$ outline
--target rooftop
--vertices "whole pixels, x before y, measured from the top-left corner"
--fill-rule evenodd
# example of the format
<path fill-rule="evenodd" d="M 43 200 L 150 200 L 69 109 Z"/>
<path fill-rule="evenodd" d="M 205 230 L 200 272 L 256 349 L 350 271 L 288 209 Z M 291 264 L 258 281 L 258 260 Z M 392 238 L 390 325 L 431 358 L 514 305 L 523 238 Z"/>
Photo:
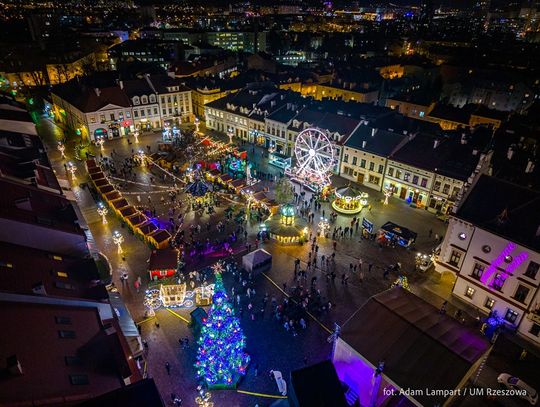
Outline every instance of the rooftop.
<path fill-rule="evenodd" d="M 520 244 L 538 251 L 540 250 L 540 199 L 540 192 L 533 190 L 490 176 L 482 175 L 471 189 L 458 210 L 455 216 L 493 233 Z"/>
<path fill-rule="evenodd" d="M 419 297 L 397 286 L 372 297 L 342 327 L 341 338 L 375 367 L 381 361 L 385 361 L 384 374 L 401 387 L 407 389 L 455 389 L 476 361 L 480 359 L 490 347 L 490 343 L 477 332 L 464 326 L 451 317 L 440 314 L 436 308 Z M 445 398 L 440 396 L 426 396 L 413 397 L 423 405 L 432 405 L 443 402 Z"/>

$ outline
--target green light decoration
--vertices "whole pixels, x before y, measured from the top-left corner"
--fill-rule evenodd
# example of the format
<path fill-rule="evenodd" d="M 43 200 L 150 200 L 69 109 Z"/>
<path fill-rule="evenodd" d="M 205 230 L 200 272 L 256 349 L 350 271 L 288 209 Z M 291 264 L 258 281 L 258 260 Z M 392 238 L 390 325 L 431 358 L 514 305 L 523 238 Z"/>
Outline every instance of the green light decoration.
<path fill-rule="evenodd" d="M 408 285 L 408 280 L 406 276 L 399 276 L 397 280 L 393 283 L 391 287 L 401 287 L 409 291 L 411 290 L 409 284 Z"/>
<path fill-rule="evenodd" d="M 241 377 L 246 373 L 246 369 L 250 359 L 249 355 L 244 351 L 245 345 L 245 338 L 238 319 L 234 315 L 233 307 L 229 304 L 220 272 L 215 274 L 215 288 L 212 305 L 207 318 L 204 322 L 198 342 L 198 349 L 196 367 L 198 376 L 203 379 L 210 389 L 229 388 L 234 388 Z"/>

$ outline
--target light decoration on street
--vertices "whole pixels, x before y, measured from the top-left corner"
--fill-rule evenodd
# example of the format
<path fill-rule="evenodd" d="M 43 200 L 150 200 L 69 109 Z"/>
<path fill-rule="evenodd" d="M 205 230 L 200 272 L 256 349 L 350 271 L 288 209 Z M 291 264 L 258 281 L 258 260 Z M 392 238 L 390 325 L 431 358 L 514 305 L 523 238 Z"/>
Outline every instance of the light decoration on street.
<path fill-rule="evenodd" d="M 384 205 L 388 205 L 389 201 L 389 198 L 392 196 L 393 192 L 393 187 L 389 186 L 384 188 L 384 192 L 383 192 L 385 197 L 384 201 Z"/>
<path fill-rule="evenodd" d="M 401 287 L 409 291 L 411 290 L 409 285 L 407 277 L 401 275 L 401 277 L 400 275 L 396 281 L 395 280 L 391 287 Z"/>
<path fill-rule="evenodd" d="M 124 238 L 122 234 L 120 232 L 116 231 L 115 230 L 112 236 L 112 237 L 114 244 L 116 244 L 118 248 L 118 252 L 119 254 L 123 253 L 122 244 L 124 242 Z"/>
<path fill-rule="evenodd" d="M 77 170 L 77 169 L 76 165 L 71 162 L 70 161 L 67 165 L 67 170 L 71 173 L 72 179 L 76 179 L 76 175 L 75 174 Z"/>
<path fill-rule="evenodd" d="M 224 271 L 224 267 L 222 262 L 220 260 L 213 265 L 211 266 L 212 272 L 213 270 L 214 275 L 220 274 Z"/>
<path fill-rule="evenodd" d="M 133 134 L 135 139 L 135 143 L 137 143 L 138 145 L 139 141 L 139 132 L 137 129 Z"/>
<path fill-rule="evenodd" d="M 103 203 L 99 203 L 98 206 L 97 210 L 98 214 L 102 217 L 102 222 L 103 224 L 107 224 L 108 223 L 106 217 L 106 216 L 108 213 L 108 209 Z"/>
<path fill-rule="evenodd" d="M 200 121 L 198 117 L 195 117 L 194 122 L 195 126 L 195 130 L 197 134 L 199 131 Z"/>
<path fill-rule="evenodd" d="M 213 407 L 214 405 L 215 404 L 211 401 L 211 393 L 206 391 L 203 389 L 201 389 L 198 396 L 195 398 L 195 402 L 196 402 L 198 407 Z"/>
<path fill-rule="evenodd" d="M 296 163 L 295 167 L 285 170 L 286 174 L 297 180 L 302 184 L 307 185 L 318 191 L 330 184 L 330 175 L 335 162 L 336 155 L 334 146 L 330 140 L 321 130 L 314 128 L 307 128 L 299 133 L 295 142 L 294 151 L 296 159 Z"/>
<path fill-rule="evenodd" d="M 143 302 L 144 306 L 149 310 L 154 311 L 160 308 L 163 304 L 161 297 L 161 295 L 160 290 L 156 289 L 150 289 L 145 292 L 145 296 Z"/>
<path fill-rule="evenodd" d="M 351 214 L 355 214 L 360 212 L 364 206 L 367 206 L 368 200 L 368 194 L 364 192 L 362 193 L 349 186 L 337 189 L 335 193 L 335 198 L 332 203 L 332 208 L 338 212 L 350 215 Z"/>
<path fill-rule="evenodd" d="M 103 151 L 104 151 L 105 137 L 103 136 L 98 136 L 96 139 L 96 144 L 100 146 L 100 150 Z"/>
<path fill-rule="evenodd" d="M 227 135 L 229 138 L 229 144 L 232 144 L 233 142 L 233 138 L 234 134 L 233 129 L 229 127 L 227 131 Z"/>
<path fill-rule="evenodd" d="M 61 158 L 64 159 L 66 158 L 65 153 L 65 145 L 60 141 L 59 140 L 57 147 L 58 151 L 61 153 Z"/>
<path fill-rule="evenodd" d="M 328 219 L 323 217 L 321 217 L 321 219 L 319 223 L 318 222 L 318 227 L 320 231 L 320 235 L 322 236 L 326 236 L 327 231 L 330 229 L 330 225 Z"/>
<path fill-rule="evenodd" d="M 216 274 L 213 301 L 207 318 L 204 322 L 198 342 L 197 360 L 195 366 L 199 377 L 203 379 L 209 388 L 234 388 L 242 375 L 246 374 L 246 369 L 250 359 L 249 355 L 244 351 L 245 345 L 245 338 L 239 320 L 235 317 L 233 309 L 228 300 L 223 284 L 221 274 Z M 215 268 L 220 269 L 221 265 Z"/>
<path fill-rule="evenodd" d="M 146 156 L 143 150 L 139 150 L 137 153 L 138 160 L 140 161 L 141 166 L 145 167 Z"/>

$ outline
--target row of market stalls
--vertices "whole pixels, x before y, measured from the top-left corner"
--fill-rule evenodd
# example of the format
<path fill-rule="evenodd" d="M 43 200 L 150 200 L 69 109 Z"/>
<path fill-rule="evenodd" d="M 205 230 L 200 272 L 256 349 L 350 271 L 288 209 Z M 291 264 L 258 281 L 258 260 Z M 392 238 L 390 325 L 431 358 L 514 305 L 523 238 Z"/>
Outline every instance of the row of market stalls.
<path fill-rule="evenodd" d="M 147 243 L 156 248 L 163 248 L 168 247 L 171 236 L 168 231 L 159 228 L 142 213 L 129 203 L 115 187 L 110 182 L 94 159 L 90 159 L 86 161 L 86 167 L 92 183 L 110 209 L 119 217 L 140 237 Z"/>

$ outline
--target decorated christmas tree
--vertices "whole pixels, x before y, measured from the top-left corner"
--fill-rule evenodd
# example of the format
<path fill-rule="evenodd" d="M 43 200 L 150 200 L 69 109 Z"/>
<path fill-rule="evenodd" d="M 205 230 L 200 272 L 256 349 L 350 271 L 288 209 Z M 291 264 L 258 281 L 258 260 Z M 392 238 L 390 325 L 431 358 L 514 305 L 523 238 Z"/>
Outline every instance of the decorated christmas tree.
<path fill-rule="evenodd" d="M 249 355 L 244 352 L 245 340 L 239 321 L 235 316 L 224 289 L 221 273 L 217 272 L 215 276 L 215 285 L 212 305 L 198 340 L 198 350 L 196 366 L 198 374 L 207 384 L 209 388 L 226 388 L 235 387 L 241 376 L 246 373 L 246 368 L 249 362 Z"/>

